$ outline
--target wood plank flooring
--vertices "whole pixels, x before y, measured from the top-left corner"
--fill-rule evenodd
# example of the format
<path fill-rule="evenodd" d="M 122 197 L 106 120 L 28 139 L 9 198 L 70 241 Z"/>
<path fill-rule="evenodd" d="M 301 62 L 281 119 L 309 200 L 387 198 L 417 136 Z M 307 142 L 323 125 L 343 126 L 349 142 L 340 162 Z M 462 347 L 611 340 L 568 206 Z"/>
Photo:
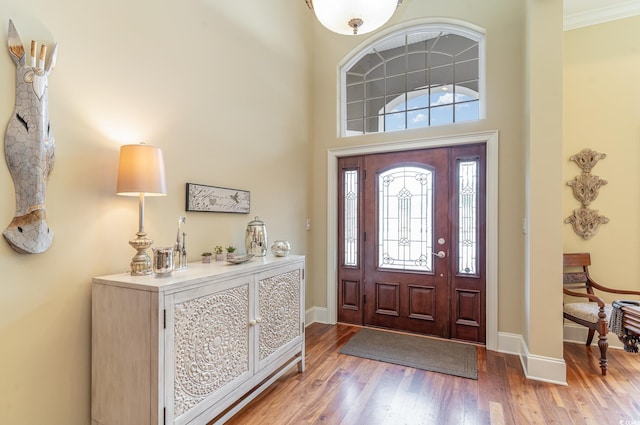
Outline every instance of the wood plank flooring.
<path fill-rule="evenodd" d="M 341 324 L 335 325 L 311 324 L 306 331 L 306 371 L 300 375 L 294 367 L 227 423 L 233 425 L 338 424 L 349 425 L 516 424 L 609 424 L 640 425 L 640 355 L 609 349 L 609 375 L 601 377 L 598 361 L 599 350 L 582 345 L 565 343 L 568 387 L 525 379 L 518 356 L 497 353 L 478 347 L 478 381 L 338 354 L 338 350 L 360 328 Z"/>

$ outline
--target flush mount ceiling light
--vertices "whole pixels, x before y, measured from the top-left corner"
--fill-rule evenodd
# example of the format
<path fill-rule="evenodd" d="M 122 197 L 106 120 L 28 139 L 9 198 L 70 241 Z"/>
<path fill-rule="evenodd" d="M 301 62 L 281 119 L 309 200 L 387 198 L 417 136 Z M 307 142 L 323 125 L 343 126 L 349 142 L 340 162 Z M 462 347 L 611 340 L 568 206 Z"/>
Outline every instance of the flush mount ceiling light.
<path fill-rule="evenodd" d="M 315 14 L 320 23 L 328 29 L 339 34 L 364 34 L 376 30 L 386 23 L 391 17 L 398 6 L 404 0 L 305 0 L 308 6 Z"/>

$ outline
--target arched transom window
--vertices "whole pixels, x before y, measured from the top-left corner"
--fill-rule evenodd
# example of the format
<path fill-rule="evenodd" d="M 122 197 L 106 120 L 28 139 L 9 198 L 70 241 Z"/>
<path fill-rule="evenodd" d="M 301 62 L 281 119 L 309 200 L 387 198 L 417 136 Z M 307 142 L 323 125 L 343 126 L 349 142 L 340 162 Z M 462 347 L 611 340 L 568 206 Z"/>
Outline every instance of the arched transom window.
<path fill-rule="evenodd" d="M 385 132 L 478 120 L 484 118 L 482 91 L 483 83 L 483 34 L 463 27 L 448 25 L 435 25 L 431 24 L 408 28 L 385 37 L 354 56 L 342 69 L 342 136 L 348 136 L 368 133 Z"/>

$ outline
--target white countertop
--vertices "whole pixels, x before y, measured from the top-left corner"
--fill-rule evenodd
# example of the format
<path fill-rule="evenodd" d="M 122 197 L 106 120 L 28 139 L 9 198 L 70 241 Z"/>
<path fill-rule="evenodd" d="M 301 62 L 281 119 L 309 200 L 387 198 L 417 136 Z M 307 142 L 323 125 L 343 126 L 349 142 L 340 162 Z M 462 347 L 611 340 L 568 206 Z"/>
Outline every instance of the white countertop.
<path fill-rule="evenodd" d="M 288 255 L 284 257 L 277 257 L 268 255 L 264 257 L 254 257 L 245 263 L 234 264 L 223 261 L 212 261 L 208 263 L 197 262 L 189 263 L 186 269 L 173 271 L 170 276 L 158 277 L 154 274 L 143 276 L 132 276 L 129 272 L 96 277 L 92 278 L 93 284 L 105 284 L 156 292 L 168 290 L 172 287 L 180 286 L 182 290 L 185 284 L 197 284 L 201 282 L 227 278 L 233 276 L 241 276 L 247 274 L 251 274 L 289 263 L 304 260 L 304 255 Z"/>

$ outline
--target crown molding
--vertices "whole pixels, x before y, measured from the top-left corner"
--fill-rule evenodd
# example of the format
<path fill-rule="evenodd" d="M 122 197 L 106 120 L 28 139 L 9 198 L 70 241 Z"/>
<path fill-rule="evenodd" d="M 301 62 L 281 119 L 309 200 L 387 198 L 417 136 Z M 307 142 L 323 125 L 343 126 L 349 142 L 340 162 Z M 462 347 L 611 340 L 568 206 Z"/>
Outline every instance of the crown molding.
<path fill-rule="evenodd" d="M 640 0 L 629 0 L 610 6 L 595 8 L 583 11 L 565 15 L 563 27 L 565 31 L 616 20 L 636 15 L 640 15 Z"/>

